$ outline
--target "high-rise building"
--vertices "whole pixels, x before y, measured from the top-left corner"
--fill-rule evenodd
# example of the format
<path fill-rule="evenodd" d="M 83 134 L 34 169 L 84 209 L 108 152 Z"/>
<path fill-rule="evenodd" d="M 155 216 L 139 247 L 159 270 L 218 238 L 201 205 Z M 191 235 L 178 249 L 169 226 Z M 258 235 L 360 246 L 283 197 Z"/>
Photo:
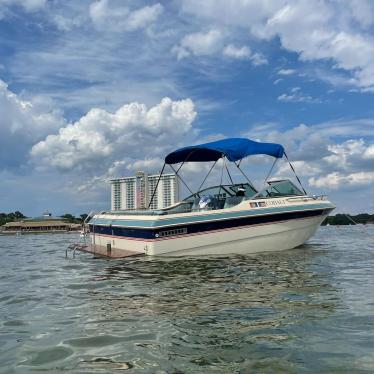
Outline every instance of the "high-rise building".
<path fill-rule="evenodd" d="M 111 209 L 114 210 L 139 209 L 147 209 L 159 178 L 159 174 L 153 175 L 149 175 L 143 172 L 137 172 L 135 176 L 131 177 L 118 178 L 110 180 L 111 186 Z M 163 174 L 161 178 L 151 204 L 150 209 L 162 209 L 179 201 L 179 182 L 177 176 L 174 174 Z"/>

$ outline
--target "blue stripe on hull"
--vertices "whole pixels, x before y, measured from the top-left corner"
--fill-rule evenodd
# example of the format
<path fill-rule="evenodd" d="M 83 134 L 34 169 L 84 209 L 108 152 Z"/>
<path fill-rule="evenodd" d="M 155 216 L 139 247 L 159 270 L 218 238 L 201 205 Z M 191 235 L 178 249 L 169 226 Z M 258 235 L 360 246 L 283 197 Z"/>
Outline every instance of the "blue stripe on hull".
<path fill-rule="evenodd" d="M 109 226 L 96 225 L 90 224 L 91 232 L 94 232 L 98 234 L 111 235 L 119 237 L 124 237 L 142 239 L 156 239 L 159 237 L 164 237 L 165 232 L 170 233 L 170 236 L 187 236 L 191 234 L 206 232 L 225 229 L 236 228 L 243 226 L 245 226 L 272 223 L 276 223 L 289 220 L 299 219 L 313 217 L 328 214 L 331 209 L 317 209 L 315 210 L 290 212 L 267 215 L 242 217 L 233 219 L 227 219 L 219 221 L 203 222 L 191 223 L 168 227 L 158 228 L 138 228 Z"/>

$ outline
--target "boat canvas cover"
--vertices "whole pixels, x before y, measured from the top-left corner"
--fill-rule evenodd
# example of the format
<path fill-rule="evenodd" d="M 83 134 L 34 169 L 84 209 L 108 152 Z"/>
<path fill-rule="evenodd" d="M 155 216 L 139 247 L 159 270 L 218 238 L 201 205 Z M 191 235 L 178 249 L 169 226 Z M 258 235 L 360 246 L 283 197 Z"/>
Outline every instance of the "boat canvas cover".
<path fill-rule="evenodd" d="M 198 145 L 184 147 L 176 150 L 166 156 L 165 161 L 166 164 L 173 164 L 181 162 L 201 162 L 216 161 L 222 157 L 226 157 L 229 161 L 234 162 L 250 155 L 256 155 L 263 154 L 275 157 L 276 158 L 282 158 L 284 154 L 284 149 L 282 145 L 274 143 L 265 143 L 253 141 L 245 138 L 230 138 Z"/>

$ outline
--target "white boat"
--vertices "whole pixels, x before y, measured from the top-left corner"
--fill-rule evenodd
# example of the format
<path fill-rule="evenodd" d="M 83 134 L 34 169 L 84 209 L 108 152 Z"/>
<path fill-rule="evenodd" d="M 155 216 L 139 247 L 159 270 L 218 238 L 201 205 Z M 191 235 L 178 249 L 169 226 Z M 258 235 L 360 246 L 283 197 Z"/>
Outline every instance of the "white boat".
<path fill-rule="evenodd" d="M 276 251 L 294 248 L 303 244 L 313 235 L 326 217 L 336 207 L 324 197 L 307 194 L 296 174 L 300 188 L 289 179 L 267 182 L 266 187 L 258 192 L 246 176 L 246 183 L 215 186 L 198 191 L 179 203 L 160 210 L 136 210 L 103 212 L 94 215 L 89 222 L 90 234 L 89 252 L 112 257 L 122 257 L 133 255 L 171 256 L 245 254 L 268 251 Z M 182 163 L 176 173 L 185 162 L 215 161 L 208 175 L 218 160 L 222 158 L 232 162 L 245 176 L 240 167 L 240 159 L 255 154 L 265 154 L 275 158 L 274 165 L 278 158 L 287 157 L 282 145 L 271 143 L 262 143 L 240 138 L 231 138 L 223 140 L 179 149 L 166 156 L 160 179 L 166 164 L 171 165 Z"/>

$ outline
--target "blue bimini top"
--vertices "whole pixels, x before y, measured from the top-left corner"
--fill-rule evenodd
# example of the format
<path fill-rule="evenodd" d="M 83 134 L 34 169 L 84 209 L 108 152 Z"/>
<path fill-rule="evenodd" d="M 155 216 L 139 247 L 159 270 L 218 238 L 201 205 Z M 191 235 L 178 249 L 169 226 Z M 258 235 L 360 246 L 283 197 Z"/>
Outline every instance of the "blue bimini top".
<path fill-rule="evenodd" d="M 265 143 L 253 141 L 245 138 L 229 138 L 203 144 L 184 147 L 176 150 L 166 156 L 165 161 L 166 164 L 173 164 L 181 162 L 201 162 L 216 161 L 225 156 L 229 161 L 234 162 L 250 155 L 256 155 L 263 154 L 278 158 L 282 158 L 284 154 L 284 148 L 282 145 L 274 143 Z"/>

